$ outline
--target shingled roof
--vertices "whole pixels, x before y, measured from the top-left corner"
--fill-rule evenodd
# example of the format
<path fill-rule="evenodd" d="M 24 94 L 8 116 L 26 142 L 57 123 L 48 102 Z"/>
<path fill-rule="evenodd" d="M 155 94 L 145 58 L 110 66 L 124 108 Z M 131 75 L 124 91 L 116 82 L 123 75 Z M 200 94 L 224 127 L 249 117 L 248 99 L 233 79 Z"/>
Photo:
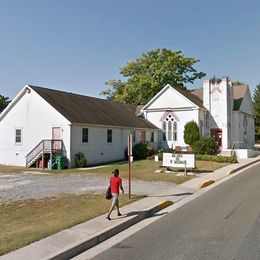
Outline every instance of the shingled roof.
<path fill-rule="evenodd" d="M 201 99 L 197 96 L 193 94 L 193 93 L 188 90 L 185 90 L 177 87 L 173 87 L 174 89 L 187 98 L 191 101 L 196 105 L 202 108 L 204 108 L 203 103 L 203 99 Z"/>
<path fill-rule="evenodd" d="M 29 85 L 30 87 L 59 112 L 72 123 L 85 124 L 102 125 L 111 126 L 126 127 L 143 128 L 158 129 L 157 127 L 142 117 L 136 116 L 137 106 L 134 105 L 118 103 L 107 100 L 95 98 L 67 92 L 35 86 Z"/>

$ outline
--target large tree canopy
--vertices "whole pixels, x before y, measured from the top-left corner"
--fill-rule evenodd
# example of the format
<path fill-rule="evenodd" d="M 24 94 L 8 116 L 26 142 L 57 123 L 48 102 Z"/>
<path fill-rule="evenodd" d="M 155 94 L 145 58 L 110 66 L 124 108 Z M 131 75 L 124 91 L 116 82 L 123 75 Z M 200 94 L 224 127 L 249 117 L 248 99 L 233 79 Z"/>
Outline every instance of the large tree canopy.
<path fill-rule="evenodd" d="M 255 89 L 253 97 L 254 102 L 255 118 L 255 133 L 258 135 L 260 135 L 260 84 L 258 84 Z"/>
<path fill-rule="evenodd" d="M 158 50 L 153 50 L 141 55 L 142 56 L 134 61 L 128 63 L 120 69 L 120 74 L 127 79 L 126 81 L 116 80 L 111 80 L 105 83 L 113 87 L 103 91 L 100 93 L 109 99 L 114 101 L 139 105 L 146 103 L 155 95 L 167 84 L 185 89 L 185 83 L 194 83 L 194 80 L 199 79 L 205 76 L 205 73 L 201 72 L 197 72 L 197 70 L 192 66 L 199 61 L 197 58 L 184 57 L 181 51 L 172 51 L 168 49 L 156 49 Z"/>
<path fill-rule="evenodd" d="M 1 95 L 0 96 L 0 111 L 1 113 L 10 102 L 9 97 L 5 97 Z"/>

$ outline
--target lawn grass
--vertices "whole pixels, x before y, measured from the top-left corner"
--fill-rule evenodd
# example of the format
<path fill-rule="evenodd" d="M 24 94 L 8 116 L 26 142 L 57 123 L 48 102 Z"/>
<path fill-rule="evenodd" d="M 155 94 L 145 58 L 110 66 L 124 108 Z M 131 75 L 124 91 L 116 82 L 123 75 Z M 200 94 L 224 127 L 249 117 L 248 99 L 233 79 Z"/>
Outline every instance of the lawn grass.
<path fill-rule="evenodd" d="M 0 255 L 2 255 L 27 245 L 64 229 L 69 228 L 75 225 L 86 221 L 107 212 L 111 204 L 111 201 L 105 199 L 103 195 L 87 194 L 89 195 L 69 195 L 61 197 L 57 197 L 34 200 L 28 200 L 4 203 L 0 204 L 0 224 L 1 228 L 0 245 Z M 125 205 L 141 198 L 144 196 L 132 196 L 132 200 L 128 200 L 128 195 L 120 195 L 120 204 Z"/>
<path fill-rule="evenodd" d="M 188 176 L 177 176 L 173 173 L 155 173 L 155 170 L 160 169 L 162 162 L 156 162 L 153 160 L 141 160 L 139 161 L 134 161 L 131 165 L 131 179 L 135 180 L 152 181 L 170 181 L 175 183 L 180 184 L 192 178 Z M 109 165 L 108 163 L 106 167 L 98 168 L 88 168 L 80 170 L 78 169 L 74 169 L 72 170 L 78 173 L 98 176 L 102 176 L 108 178 L 111 174 L 112 171 L 117 167 L 120 171 L 120 176 L 124 179 L 128 179 L 128 168 L 129 166 L 127 162 L 116 162 Z M 197 173 L 208 172 L 212 172 L 224 166 L 228 165 L 228 163 L 222 163 L 206 161 L 196 161 L 196 168 L 195 172 Z M 178 171 L 181 169 L 176 169 L 174 170 Z M 67 171 L 70 172 L 71 169 Z"/>
<path fill-rule="evenodd" d="M 134 161 L 131 165 L 131 179 L 135 180 L 152 181 L 168 181 L 180 184 L 190 179 L 192 177 L 186 176 L 177 176 L 173 173 L 155 173 L 156 170 L 161 169 L 162 161 L 156 162 L 153 160 L 148 159 L 146 160 L 142 160 Z M 124 179 L 128 179 L 128 172 L 129 166 L 127 161 L 122 161 L 118 162 L 109 163 L 103 166 L 105 167 L 88 167 L 80 169 L 76 168 L 60 170 L 54 170 L 50 171 L 45 169 L 44 172 L 55 174 L 71 174 L 75 173 L 84 175 L 86 174 L 94 176 L 98 176 L 106 178 L 110 177 L 113 170 L 117 168 L 120 170 L 120 176 Z M 222 163 L 211 161 L 200 161 L 196 160 L 196 173 L 208 172 L 212 172 L 216 170 L 229 164 L 230 163 Z M 0 172 L 6 173 L 28 171 L 37 171 L 41 172 L 43 169 L 35 168 L 13 167 L 0 165 Z M 174 171 L 180 171 L 180 169 L 171 169 Z"/>
<path fill-rule="evenodd" d="M 28 168 L 24 167 L 14 166 L 1 165 L 0 163 L 0 172 L 3 173 L 22 173 L 20 172 L 25 171 L 27 170 L 28 172 Z M 35 170 L 37 169 L 32 169 Z M 39 170 L 38 168 L 37 170 Z"/>

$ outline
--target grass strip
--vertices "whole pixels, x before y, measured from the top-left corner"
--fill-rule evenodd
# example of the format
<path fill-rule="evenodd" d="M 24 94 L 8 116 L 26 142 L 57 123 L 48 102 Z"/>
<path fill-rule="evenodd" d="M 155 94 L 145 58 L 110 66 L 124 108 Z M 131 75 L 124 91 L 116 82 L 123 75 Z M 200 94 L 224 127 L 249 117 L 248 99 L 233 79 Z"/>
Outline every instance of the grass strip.
<path fill-rule="evenodd" d="M 4 203 L 0 205 L 0 224 L 1 228 L 0 245 L 0 255 L 2 255 L 20 248 L 48 236 L 98 216 L 106 213 L 111 205 L 111 201 L 106 200 L 103 195 L 87 194 L 89 195 L 68 195 L 60 197 L 55 197 L 36 200 L 28 200 Z M 144 196 L 133 196 L 130 202 L 127 195 L 120 195 L 120 202 L 121 206 L 131 203 L 143 197 Z"/>

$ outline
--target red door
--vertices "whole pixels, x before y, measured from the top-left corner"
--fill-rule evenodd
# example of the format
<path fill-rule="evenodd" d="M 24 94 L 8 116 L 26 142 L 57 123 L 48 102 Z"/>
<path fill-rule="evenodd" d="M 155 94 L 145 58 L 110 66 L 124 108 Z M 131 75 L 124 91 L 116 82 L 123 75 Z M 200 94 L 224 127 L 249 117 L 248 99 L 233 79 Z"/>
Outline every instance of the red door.
<path fill-rule="evenodd" d="M 211 129 L 211 136 L 216 142 L 216 147 L 218 151 L 221 151 L 222 147 L 222 129 Z"/>
<path fill-rule="evenodd" d="M 56 140 L 60 140 L 61 138 L 61 128 L 59 127 L 52 127 L 52 149 L 55 150 L 60 150 L 61 148 L 61 142 L 59 141 L 54 141 Z"/>

